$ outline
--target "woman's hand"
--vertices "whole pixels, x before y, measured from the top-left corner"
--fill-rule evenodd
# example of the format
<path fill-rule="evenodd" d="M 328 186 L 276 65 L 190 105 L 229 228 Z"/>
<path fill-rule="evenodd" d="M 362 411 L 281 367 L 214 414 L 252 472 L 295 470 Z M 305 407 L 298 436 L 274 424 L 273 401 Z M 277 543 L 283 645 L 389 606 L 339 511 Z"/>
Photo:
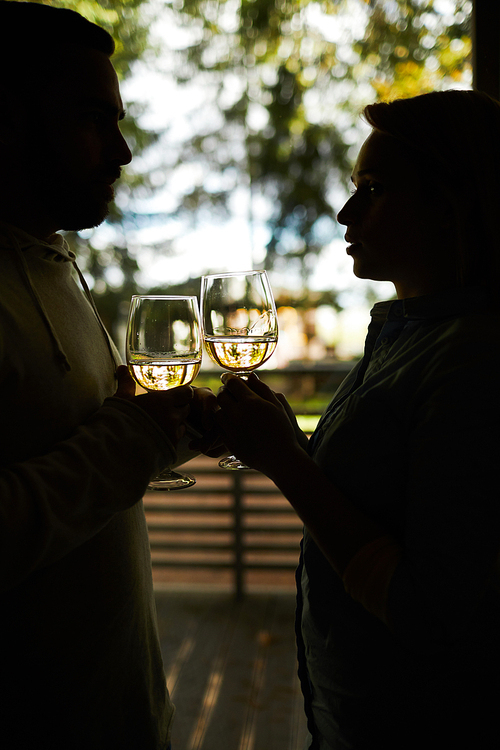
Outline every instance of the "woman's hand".
<path fill-rule="evenodd" d="M 217 396 L 217 400 L 220 407 L 215 416 L 227 444 L 239 459 L 273 479 L 283 470 L 293 464 L 295 455 L 304 451 L 307 444 L 307 438 L 300 430 L 289 405 L 281 394 L 276 394 L 253 373 L 245 380 L 227 373 L 223 378 L 224 385 Z"/>
<path fill-rule="evenodd" d="M 309 439 L 301 429 L 298 423 L 295 415 L 290 405 L 282 393 L 273 393 L 283 407 L 294 429 L 298 443 L 305 450 L 307 450 Z"/>

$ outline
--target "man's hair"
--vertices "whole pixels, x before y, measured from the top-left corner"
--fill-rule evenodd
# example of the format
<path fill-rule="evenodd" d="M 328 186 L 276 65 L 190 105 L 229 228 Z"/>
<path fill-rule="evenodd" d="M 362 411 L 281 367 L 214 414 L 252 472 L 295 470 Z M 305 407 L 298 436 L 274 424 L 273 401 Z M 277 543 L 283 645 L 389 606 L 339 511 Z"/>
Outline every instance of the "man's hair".
<path fill-rule="evenodd" d="M 471 90 L 446 90 L 367 106 L 364 111 L 365 118 L 374 129 L 393 137 L 405 145 L 416 166 L 416 173 L 423 177 L 423 184 L 430 193 L 437 186 L 453 210 L 457 245 L 457 275 L 460 284 L 487 283 L 496 287 L 500 280 L 500 236 L 498 230 L 498 212 L 500 204 L 500 103 L 485 93 Z"/>
<path fill-rule="evenodd" d="M 2 34 L 0 45 L 0 84 L 7 90 L 18 93 L 24 89 L 33 87 L 38 83 L 46 83 L 51 74 L 56 72 L 60 64 L 55 64 L 55 60 L 60 61 L 58 53 L 62 45 L 81 46 L 99 51 L 110 57 L 114 51 L 114 40 L 107 31 L 86 19 L 75 11 L 34 2 L 17 2 L 13 0 L 0 0 L 0 27 Z"/>

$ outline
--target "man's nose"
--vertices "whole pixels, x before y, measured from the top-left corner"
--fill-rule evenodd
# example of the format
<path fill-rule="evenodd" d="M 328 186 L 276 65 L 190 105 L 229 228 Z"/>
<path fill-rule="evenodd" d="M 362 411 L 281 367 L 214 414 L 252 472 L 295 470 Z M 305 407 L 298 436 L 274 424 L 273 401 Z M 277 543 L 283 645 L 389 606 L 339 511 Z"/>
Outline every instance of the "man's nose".
<path fill-rule="evenodd" d="M 119 129 L 118 134 L 116 149 L 116 154 L 115 159 L 122 165 L 129 164 L 132 160 L 133 156 L 131 151 L 123 135 Z"/>
<path fill-rule="evenodd" d="M 112 129 L 108 131 L 106 140 L 103 146 L 103 155 L 108 162 L 112 162 L 121 166 L 130 163 L 133 157 L 132 153 L 122 132 L 117 122 L 112 127 Z"/>

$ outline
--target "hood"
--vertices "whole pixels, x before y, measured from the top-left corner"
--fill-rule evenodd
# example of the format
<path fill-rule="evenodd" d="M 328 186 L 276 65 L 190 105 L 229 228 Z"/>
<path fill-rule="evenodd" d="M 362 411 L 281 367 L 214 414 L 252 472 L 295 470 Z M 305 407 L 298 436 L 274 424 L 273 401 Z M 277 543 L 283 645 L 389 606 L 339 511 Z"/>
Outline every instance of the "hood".
<path fill-rule="evenodd" d="M 50 241 L 44 241 L 34 237 L 12 225 L 0 221 L 0 241 L 5 247 L 17 245 L 16 249 L 22 251 L 33 250 L 46 260 L 58 262 L 65 261 L 73 263 L 76 261 L 76 256 L 62 235 L 55 234 L 50 237 Z"/>
<path fill-rule="evenodd" d="M 0 244 L 7 249 L 11 248 L 17 258 L 21 275 L 24 279 L 27 288 L 40 315 L 46 326 L 53 343 L 55 356 L 63 372 L 71 371 L 71 365 L 63 349 L 56 331 L 51 322 L 30 275 L 28 264 L 25 257 L 26 253 L 34 253 L 45 260 L 60 263 L 68 262 L 72 264 L 77 274 L 84 293 L 90 303 L 106 341 L 115 369 L 118 365 L 115 358 L 111 341 L 97 310 L 89 288 L 82 273 L 76 263 L 76 256 L 62 235 L 54 234 L 46 241 L 38 239 L 19 229 L 4 222 L 0 222 Z"/>

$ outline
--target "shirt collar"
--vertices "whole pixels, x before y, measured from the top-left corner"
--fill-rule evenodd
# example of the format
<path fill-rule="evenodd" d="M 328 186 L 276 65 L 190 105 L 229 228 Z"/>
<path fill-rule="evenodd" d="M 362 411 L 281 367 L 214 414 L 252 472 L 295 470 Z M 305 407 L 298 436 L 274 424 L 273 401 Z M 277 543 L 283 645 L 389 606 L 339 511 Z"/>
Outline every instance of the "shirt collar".
<path fill-rule="evenodd" d="M 371 311 L 372 319 L 375 323 L 385 320 L 427 320 L 454 317 L 463 313 L 487 308 L 493 305 L 491 292 L 483 287 L 466 287 L 446 290 L 437 294 L 428 295 L 398 300 L 392 300 L 376 303 Z"/>

